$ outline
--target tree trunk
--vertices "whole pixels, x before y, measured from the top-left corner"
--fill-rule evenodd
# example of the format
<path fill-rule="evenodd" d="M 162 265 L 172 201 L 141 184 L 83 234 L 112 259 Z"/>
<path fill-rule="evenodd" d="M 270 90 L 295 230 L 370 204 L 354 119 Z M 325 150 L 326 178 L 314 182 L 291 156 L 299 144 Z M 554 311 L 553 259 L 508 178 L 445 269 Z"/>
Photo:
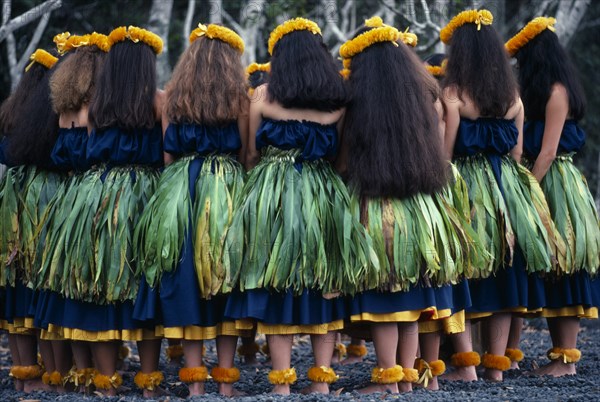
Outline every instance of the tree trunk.
<path fill-rule="evenodd" d="M 191 33 L 193 24 L 194 23 L 193 18 L 194 17 L 196 1 L 194 0 L 188 0 L 188 6 L 184 22 L 183 33 L 183 49 L 185 49 L 189 46 L 190 42 L 189 41 L 189 37 Z"/>
<path fill-rule="evenodd" d="M 173 0 L 153 0 L 149 16 L 148 29 L 160 36 L 164 41 L 163 51 L 157 58 L 157 83 L 159 87 L 163 87 L 171 75 L 171 68 L 169 63 L 168 46 L 168 40 L 171 16 L 173 4 Z"/>
<path fill-rule="evenodd" d="M 556 16 L 557 21 L 556 26 L 556 31 L 563 46 L 567 46 L 575 34 L 580 24 L 591 1 L 592 0 L 572 0 L 568 1 L 564 0 L 559 2 L 558 10 Z"/>
<path fill-rule="evenodd" d="M 211 0 L 210 3 L 209 19 L 209 23 L 218 24 L 222 24 L 223 22 L 223 7 L 222 0 Z"/>

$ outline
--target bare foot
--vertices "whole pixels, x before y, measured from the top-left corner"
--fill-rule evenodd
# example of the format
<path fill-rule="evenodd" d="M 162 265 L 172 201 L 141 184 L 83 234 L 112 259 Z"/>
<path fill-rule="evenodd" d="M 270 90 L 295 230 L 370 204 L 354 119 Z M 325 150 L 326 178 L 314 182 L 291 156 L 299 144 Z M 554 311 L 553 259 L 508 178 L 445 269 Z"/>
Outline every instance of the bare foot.
<path fill-rule="evenodd" d="M 554 360 L 549 363 L 537 369 L 532 371 L 531 374 L 538 376 L 548 375 L 554 377 L 559 377 L 567 375 L 575 375 L 576 371 L 575 364 L 571 363 L 566 364 L 560 360 Z"/>
<path fill-rule="evenodd" d="M 308 387 L 304 388 L 300 391 L 301 394 L 305 394 L 305 395 L 313 393 L 324 394 L 329 394 L 329 387 L 327 383 L 312 382 Z"/>
<path fill-rule="evenodd" d="M 399 382 L 398 385 L 399 392 L 412 392 L 413 388 L 412 387 L 412 383 L 408 382 Z"/>
<path fill-rule="evenodd" d="M 383 393 L 388 392 L 395 393 L 399 393 L 398 383 L 394 383 L 390 384 L 372 384 L 357 391 L 362 394 Z"/>
<path fill-rule="evenodd" d="M 36 391 L 51 391 L 52 387 L 46 384 L 44 384 L 40 377 L 39 379 L 27 380 L 23 381 L 23 392 L 28 393 L 30 393 Z"/>
<path fill-rule="evenodd" d="M 284 395 L 290 395 L 290 388 L 288 384 L 283 384 L 279 385 L 274 385 L 272 392 L 273 394 Z"/>
<path fill-rule="evenodd" d="M 486 381 L 493 382 L 502 382 L 503 380 L 503 372 L 500 370 L 492 369 L 488 369 L 486 368 L 484 372 L 483 377 Z"/>
<path fill-rule="evenodd" d="M 160 387 L 156 387 L 154 390 L 150 390 L 146 389 L 143 390 L 143 397 L 146 398 L 154 398 L 164 396 L 169 396 L 170 394 L 169 392 L 164 389 Z"/>
<path fill-rule="evenodd" d="M 205 392 L 204 382 L 195 382 L 197 383 L 192 383 L 188 384 L 188 388 L 190 393 L 190 396 L 203 395 Z"/>
<path fill-rule="evenodd" d="M 456 367 L 453 371 L 443 375 L 439 379 L 446 381 L 464 381 L 466 382 L 477 381 L 477 376 L 475 366 L 468 366 L 466 367 Z"/>
<path fill-rule="evenodd" d="M 24 384 L 22 380 L 15 379 L 14 382 L 14 386 L 16 391 L 22 392 L 24 389 Z"/>
<path fill-rule="evenodd" d="M 109 397 L 112 396 L 116 396 L 117 394 L 117 389 L 116 389 L 112 387 L 109 389 L 96 389 L 95 393 L 100 395 Z"/>
<path fill-rule="evenodd" d="M 359 356 L 356 356 L 350 355 L 340 362 L 341 365 L 348 365 L 353 364 L 360 363 L 363 361 L 363 357 Z"/>
<path fill-rule="evenodd" d="M 511 364 L 510 369 L 513 370 L 513 369 L 518 370 L 520 369 L 519 364 L 518 362 L 514 361 L 512 361 Z"/>
<path fill-rule="evenodd" d="M 218 390 L 219 394 L 224 396 L 231 397 L 245 396 L 246 394 L 240 391 L 236 390 L 233 386 L 233 384 L 221 383 L 219 384 L 218 385 Z"/>
<path fill-rule="evenodd" d="M 430 378 L 428 385 L 426 389 L 430 391 L 438 391 L 439 389 L 439 385 L 437 376 L 434 376 L 431 380 Z M 415 386 L 418 384 L 414 384 Z M 420 385 L 422 385 L 421 383 Z"/>

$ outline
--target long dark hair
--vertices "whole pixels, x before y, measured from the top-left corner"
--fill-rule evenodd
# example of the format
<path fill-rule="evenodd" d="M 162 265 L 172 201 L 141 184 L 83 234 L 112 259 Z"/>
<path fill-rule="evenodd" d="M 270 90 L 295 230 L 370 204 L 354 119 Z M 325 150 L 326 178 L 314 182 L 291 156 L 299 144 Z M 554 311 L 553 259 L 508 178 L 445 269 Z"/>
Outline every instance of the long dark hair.
<path fill-rule="evenodd" d="M 560 43 L 556 34 L 549 30 L 545 30 L 518 51 L 515 56 L 518 62 L 519 72 L 519 81 L 521 89 L 521 96 L 524 104 L 526 117 L 530 119 L 544 119 L 546 106 L 550 96 L 552 86 L 557 83 L 561 83 L 567 89 L 569 100 L 569 115 L 578 120 L 584 117 L 586 106 L 585 94 L 579 79 L 577 71 L 567 53 Z"/>
<path fill-rule="evenodd" d="M 350 85 L 353 97 L 347 108 L 343 138 L 349 150 L 348 175 L 351 184 L 357 186 L 363 196 L 404 198 L 419 193 L 432 193 L 441 189 L 447 182 L 446 167 L 443 157 L 441 140 L 438 131 L 437 117 L 430 89 L 424 79 L 429 74 L 414 52 L 402 44 L 397 47 L 390 43 L 377 43 L 352 58 L 351 66 Z"/>
<path fill-rule="evenodd" d="M 0 113 L 1 131 L 7 138 L 6 158 L 11 165 L 28 165 L 45 164 L 49 161 L 51 152 L 58 136 L 58 116 L 53 110 L 50 96 L 49 79 L 52 71 L 40 64 L 34 63 L 28 71 L 24 73 L 14 93 L 2 104 Z"/>
<path fill-rule="evenodd" d="M 156 88 L 156 56 L 151 47 L 141 42 L 136 43 L 126 40 L 112 46 L 107 56 L 94 94 L 90 104 L 89 119 L 93 127 L 99 129 L 111 127 L 118 127 L 123 129 L 150 128 L 154 126 L 156 121 L 154 103 Z"/>
<path fill-rule="evenodd" d="M 344 107 L 349 99 L 349 93 L 334 61 L 320 35 L 315 35 L 308 31 L 294 31 L 282 37 L 275 46 L 271 60 L 271 71 L 269 76 L 268 95 L 269 100 L 278 102 L 287 108 L 301 108 L 325 111 L 333 111 Z"/>
<path fill-rule="evenodd" d="M 483 117 L 503 117 L 515 102 L 518 92 L 517 84 L 510 65 L 508 54 L 498 33 L 492 26 L 483 25 L 479 31 L 475 24 L 465 24 L 454 31 L 448 53 L 448 60 L 445 72 L 445 77 L 442 83 L 443 87 L 453 86 L 457 87 L 459 98 L 464 93 L 472 100 Z"/>

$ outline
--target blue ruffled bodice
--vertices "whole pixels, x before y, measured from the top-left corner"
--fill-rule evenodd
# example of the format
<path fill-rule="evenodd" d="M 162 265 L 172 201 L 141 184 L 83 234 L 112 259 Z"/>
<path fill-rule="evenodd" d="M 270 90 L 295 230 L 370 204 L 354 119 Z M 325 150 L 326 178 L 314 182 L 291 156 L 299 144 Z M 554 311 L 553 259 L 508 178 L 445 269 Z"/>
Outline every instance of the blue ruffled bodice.
<path fill-rule="evenodd" d="M 141 165 L 159 167 L 163 165 L 163 145 L 162 130 L 158 124 L 153 129 L 139 129 L 127 130 L 116 128 L 110 128 L 92 131 L 88 140 L 86 154 L 88 162 L 91 165 L 106 163 L 111 166 L 134 165 Z"/>
<path fill-rule="evenodd" d="M 338 145 L 337 129 L 335 124 L 326 125 L 314 122 L 307 121 L 287 120 L 276 120 L 264 118 L 256 134 L 256 148 L 260 149 L 269 145 L 283 150 L 298 149 L 302 150 L 302 160 L 306 160 L 310 161 L 322 158 L 336 156 Z"/>
<path fill-rule="evenodd" d="M 585 132 L 580 128 L 575 120 L 567 120 L 564 125 L 560 139 L 557 152 L 560 154 L 570 153 L 579 151 L 585 145 Z M 526 156 L 536 158 L 541 149 L 545 126 L 544 120 L 534 120 L 532 121 L 527 121 L 524 126 L 524 152 Z"/>
<path fill-rule="evenodd" d="M 518 136 L 518 131 L 516 126 L 514 120 L 499 119 L 493 118 L 479 118 L 476 120 L 461 118 L 457 136 L 454 148 L 455 157 L 470 156 L 478 154 L 493 155 L 506 155 L 517 144 Z"/>
<path fill-rule="evenodd" d="M 237 122 L 233 122 L 225 126 L 208 126 L 192 124 L 170 124 L 166 131 L 164 139 L 164 147 L 165 151 L 176 156 L 194 153 L 201 155 L 206 155 L 214 152 L 221 153 L 236 153 L 241 147 L 241 140 Z"/>
<path fill-rule="evenodd" d="M 7 141 L 6 142 L 6 137 L 3 137 L 0 141 L 0 164 L 8 165 L 8 162 L 6 158 L 5 152 Z"/>
<path fill-rule="evenodd" d="M 59 135 L 51 154 L 51 158 L 54 164 L 59 167 L 68 170 L 83 171 L 90 168 L 86 158 L 86 150 L 88 138 L 87 127 L 74 127 L 72 128 L 63 128 L 59 129 Z"/>

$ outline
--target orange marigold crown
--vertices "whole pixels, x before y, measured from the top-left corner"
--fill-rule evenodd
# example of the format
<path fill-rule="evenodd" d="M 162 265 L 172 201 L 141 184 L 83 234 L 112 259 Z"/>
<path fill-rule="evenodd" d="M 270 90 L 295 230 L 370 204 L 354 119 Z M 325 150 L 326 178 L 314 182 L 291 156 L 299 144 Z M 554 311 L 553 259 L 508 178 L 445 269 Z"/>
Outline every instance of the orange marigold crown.
<path fill-rule="evenodd" d="M 210 39 L 216 39 L 226 43 L 243 54 L 245 44 L 243 40 L 237 33 L 230 29 L 219 25 L 213 24 L 204 25 L 200 23 L 197 28 L 192 31 L 189 39 L 191 43 L 200 37 L 205 36 Z"/>
<path fill-rule="evenodd" d="M 508 41 L 506 42 L 505 46 L 509 54 L 513 56 L 524 46 L 542 32 L 547 29 L 554 32 L 555 30 L 554 26 L 556 22 L 556 19 L 551 17 L 537 17 L 531 21 L 520 31 Z"/>
<path fill-rule="evenodd" d="M 26 72 L 31 68 L 34 63 L 37 63 L 42 65 L 48 69 L 52 68 L 58 60 L 57 58 L 46 51 L 42 49 L 37 49 L 30 57 L 31 62 L 25 69 Z"/>
<path fill-rule="evenodd" d="M 68 31 L 55 36 L 53 40 L 57 47 L 58 52 L 62 55 L 76 48 L 84 46 L 97 46 L 101 51 L 107 52 L 110 48 L 109 38 L 105 35 L 95 32 L 84 35 L 71 35 Z"/>
<path fill-rule="evenodd" d="M 133 26 L 129 26 L 128 28 L 123 26 L 116 28 L 108 35 L 110 46 L 128 39 L 135 43 L 142 42 L 151 47 L 157 55 L 161 53 L 163 48 L 163 41 L 159 36 L 152 32 L 145 29 Z"/>
<path fill-rule="evenodd" d="M 268 50 L 270 55 L 272 55 L 275 46 L 278 41 L 284 36 L 292 32 L 297 31 L 306 30 L 316 35 L 316 34 L 321 35 L 321 30 L 319 26 L 314 22 L 310 20 L 301 17 L 288 20 L 276 27 L 271 33 L 269 37 L 268 44 Z"/>
<path fill-rule="evenodd" d="M 270 62 L 264 63 L 254 63 L 256 62 L 249 64 L 246 70 L 247 75 L 251 75 L 256 72 L 270 72 Z"/>
<path fill-rule="evenodd" d="M 453 18 L 440 32 L 440 38 L 443 43 L 448 44 L 455 30 L 468 23 L 476 24 L 479 30 L 481 29 L 481 25 L 491 25 L 493 22 L 493 14 L 488 10 L 482 9 L 484 10 L 467 10 L 460 13 Z"/>

